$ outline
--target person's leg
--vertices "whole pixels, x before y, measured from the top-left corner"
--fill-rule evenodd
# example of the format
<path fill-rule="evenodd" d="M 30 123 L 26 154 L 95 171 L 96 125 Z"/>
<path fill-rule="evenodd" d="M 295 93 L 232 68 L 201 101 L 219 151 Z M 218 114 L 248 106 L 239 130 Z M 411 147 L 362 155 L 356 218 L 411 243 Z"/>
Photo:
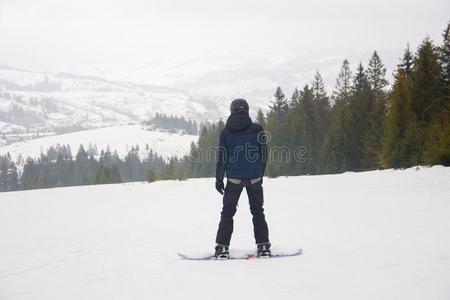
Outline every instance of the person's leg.
<path fill-rule="evenodd" d="M 253 218 L 254 234 L 255 240 L 257 244 L 265 243 L 269 242 L 268 231 L 268 227 L 265 218 L 263 206 L 263 190 L 262 185 L 260 180 L 258 183 L 251 184 L 246 187 L 249 200 L 250 208 Z"/>
<path fill-rule="evenodd" d="M 229 246 L 233 229 L 233 217 L 236 212 L 236 207 L 238 203 L 239 198 L 243 188 L 241 184 L 234 184 L 229 181 L 227 182 L 223 198 L 223 206 L 221 214 L 221 218 L 218 229 L 216 239 L 216 243 L 225 246 Z"/>

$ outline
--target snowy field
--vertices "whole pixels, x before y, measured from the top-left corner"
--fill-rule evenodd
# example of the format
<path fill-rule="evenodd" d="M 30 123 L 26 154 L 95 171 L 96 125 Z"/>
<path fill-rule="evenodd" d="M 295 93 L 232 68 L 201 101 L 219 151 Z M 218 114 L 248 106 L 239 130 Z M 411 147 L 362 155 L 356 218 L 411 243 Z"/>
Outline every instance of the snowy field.
<path fill-rule="evenodd" d="M 29 157 L 38 158 L 41 152 L 46 153 L 47 149 L 58 144 L 63 145 L 69 144 L 71 148 L 73 157 L 75 157 L 81 143 L 87 151 L 89 144 L 97 145 L 98 151 L 105 150 L 109 146 L 112 151 L 117 150 L 120 157 L 124 157 L 133 146 L 139 145 L 141 158 L 147 157 L 145 150 L 147 143 L 150 149 L 159 154 L 168 157 L 176 155 L 181 157 L 189 152 L 191 142 L 197 141 L 198 137 L 193 135 L 183 135 L 175 133 L 162 132 L 158 131 L 149 131 L 142 129 L 140 125 L 125 125 L 88 130 L 33 139 L 25 142 L 20 142 L 5 146 L 0 147 L 0 154 L 5 154 L 9 152 L 14 160 L 20 155 L 24 158 Z"/>
<path fill-rule="evenodd" d="M 450 168 L 435 167 L 398 171 L 389 170 L 335 175 L 265 179 L 265 205 L 272 243 L 278 249 L 304 248 L 304 255 L 282 259 L 196 262 L 179 260 L 176 252 L 202 253 L 212 250 L 221 206 L 220 197 L 214 189 L 214 179 L 198 179 L 181 182 L 171 181 L 148 183 L 137 183 L 2 193 L 0 201 L 0 299 L 43 299 L 294 299 L 450 299 Z M 232 247 L 236 251 L 254 249 L 248 199 L 244 193 L 237 212 Z"/>
<path fill-rule="evenodd" d="M 33 128 L 49 128 L 57 126 L 81 125 L 88 128 L 95 128 L 148 120 L 156 112 L 177 115 L 197 120 L 216 119 L 222 117 L 221 112 L 227 111 L 229 99 L 216 95 L 212 97 L 200 95 L 196 92 L 188 92 L 177 87 L 157 86 L 150 82 L 140 84 L 131 82 L 126 78 L 122 81 L 109 80 L 105 78 L 90 75 L 86 76 L 62 72 L 45 72 L 33 70 L 28 70 L 5 66 L 0 64 L 0 120 L 21 126 Z M 1 119 L 1 112 L 8 118 Z"/>

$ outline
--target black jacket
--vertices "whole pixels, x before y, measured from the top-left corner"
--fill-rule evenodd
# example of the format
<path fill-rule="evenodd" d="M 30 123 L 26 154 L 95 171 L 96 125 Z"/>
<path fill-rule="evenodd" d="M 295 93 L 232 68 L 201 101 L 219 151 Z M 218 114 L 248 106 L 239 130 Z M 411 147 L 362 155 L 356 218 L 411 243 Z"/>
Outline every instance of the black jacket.
<path fill-rule="evenodd" d="M 263 128 L 260 124 L 253 123 L 248 114 L 244 112 L 230 114 L 225 126 L 220 135 L 220 140 L 216 170 L 216 181 L 222 181 L 225 175 L 229 178 L 248 179 L 261 177 L 264 175 L 267 158 L 267 147 Z"/>

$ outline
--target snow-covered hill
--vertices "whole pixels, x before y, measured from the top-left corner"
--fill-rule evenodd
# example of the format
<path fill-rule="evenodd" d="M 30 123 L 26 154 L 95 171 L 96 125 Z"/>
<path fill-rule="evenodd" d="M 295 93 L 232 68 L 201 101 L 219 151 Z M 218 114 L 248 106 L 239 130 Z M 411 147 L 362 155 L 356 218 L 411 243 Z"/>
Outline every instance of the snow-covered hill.
<path fill-rule="evenodd" d="M 226 116 L 230 100 L 237 97 L 243 97 L 249 100 L 254 114 L 258 108 L 266 109 L 277 86 L 281 86 L 288 97 L 295 88 L 311 82 L 316 71 L 320 70 L 329 93 L 334 88 L 336 76 L 345 56 L 314 53 L 293 55 L 279 52 L 265 55 L 247 54 L 197 55 L 151 57 L 145 60 L 122 66 L 92 66 L 88 68 L 73 68 L 71 73 L 64 72 L 23 69 L 0 64 L 0 134 L 64 132 L 76 130 L 120 125 L 147 120 L 157 112 L 182 116 L 198 121 L 217 120 Z M 398 57 L 389 51 L 384 51 L 382 55 L 388 68 L 397 64 Z M 372 53 L 365 51 L 358 51 L 346 54 L 356 61 L 366 61 Z"/>
<path fill-rule="evenodd" d="M 328 89 L 335 85 L 335 76 L 343 59 L 341 55 L 324 56 L 316 55 L 298 56 L 277 53 L 277 55 L 233 55 L 217 56 L 212 54 L 208 56 L 154 57 L 139 63 L 119 67 L 103 66 L 78 73 L 56 72 L 22 69 L 0 64 L 0 121 L 10 126 L 0 126 L 1 133 L 8 133 L 33 131 L 46 132 L 68 127 L 93 128 L 126 124 L 147 119 L 157 112 L 182 116 L 200 121 L 209 120 L 217 120 L 227 114 L 230 100 L 237 97 L 247 97 L 255 113 L 258 108 L 266 109 L 277 86 L 282 86 L 288 97 L 294 87 L 311 82 L 317 69 L 321 71 Z"/>
<path fill-rule="evenodd" d="M 196 262 L 180 261 L 175 252 L 204 252 L 212 250 L 221 206 L 220 196 L 215 192 L 213 179 L 198 179 L 181 182 L 173 181 L 77 187 L 4 193 L 0 199 L 0 299 L 26 299 L 283 299 L 450 299 L 450 184 L 450 168 L 438 167 L 421 169 L 391 170 L 323 176 L 308 176 L 272 179 L 265 179 L 265 205 L 271 240 L 276 249 L 303 247 L 304 255 L 294 258 L 242 261 Z M 232 240 L 232 249 L 253 249 L 253 236 L 247 198 L 244 192 L 235 220 L 235 233 Z"/>
<path fill-rule="evenodd" d="M 59 73 L 43 72 L 19 69 L 6 66 L 0 66 L 0 121 L 16 127 L 8 128 L 3 124 L 1 133 L 24 132 L 28 128 L 34 131 L 46 132 L 63 127 L 70 127 L 93 128 L 126 124 L 150 119 L 156 112 L 182 116 L 198 120 L 218 119 L 227 108 L 228 104 L 224 101 L 216 101 L 221 97 L 209 98 L 177 89 L 147 84 L 139 84 L 126 81 L 116 81 L 94 76 L 83 76 L 67 73 Z"/>
<path fill-rule="evenodd" d="M 152 150 L 160 155 L 164 157 L 176 156 L 181 157 L 189 152 L 191 142 L 197 142 L 197 136 L 157 131 L 151 131 L 143 129 L 140 125 L 125 125 L 80 131 L 71 133 L 50 136 L 32 139 L 25 142 L 19 142 L 0 147 L 0 155 L 9 153 L 15 161 L 20 155 L 24 159 L 28 157 L 37 158 L 40 156 L 41 152 L 45 153 L 51 146 L 62 145 L 70 145 L 74 158 L 81 144 L 86 150 L 93 146 L 97 146 L 98 151 L 105 150 L 109 147 L 111 151 L 117 150 L 120 157 L 124 157 L 132 147 L 138 145 L 141 158 L 147 157 L 147 150 Z"/>

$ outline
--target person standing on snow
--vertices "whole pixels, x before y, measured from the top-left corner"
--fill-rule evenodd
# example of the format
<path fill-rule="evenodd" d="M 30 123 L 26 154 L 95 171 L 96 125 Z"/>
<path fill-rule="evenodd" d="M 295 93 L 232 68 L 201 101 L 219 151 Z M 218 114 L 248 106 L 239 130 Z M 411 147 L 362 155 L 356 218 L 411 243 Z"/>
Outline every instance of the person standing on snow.
<path fill-rule="evenodd" d="M 229 246 L 233 229 L 233 219 L 241 192 L 245 186 L 248 195 L 250 207 L 253 218 L 254 233 L 259 257 L 267 257 L 271 256 L 268 234 L 268 227 L 265 218 L 263 206 L 263 190 L 262 186 L 267 157 L 266 137 L 262 126 L 253 122 L 249 116 L 249 105 L 245 99 L 235 99 L 230 106 L 231 114 L 227 120 L 226 125 L 220 135 L 220 141 L 216 171 L 216 181 L 215 186 L 218 192 L 223 195 L 223 207 L 216 237 L 215 258 L 220 259 L 229 259 Z M 227 183 L 225 188 L 223 181 L 226 173 Z"/>

